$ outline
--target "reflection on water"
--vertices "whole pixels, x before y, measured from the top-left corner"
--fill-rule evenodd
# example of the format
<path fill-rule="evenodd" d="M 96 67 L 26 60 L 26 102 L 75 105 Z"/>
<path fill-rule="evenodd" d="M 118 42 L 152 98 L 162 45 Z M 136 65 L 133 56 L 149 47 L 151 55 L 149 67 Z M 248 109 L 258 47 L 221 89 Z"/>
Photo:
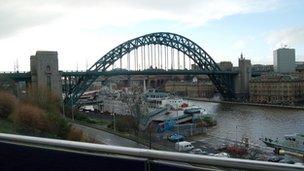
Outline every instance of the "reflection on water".
<path fill-rule="evenodd" d="M 206 102 L 194 101 L 190 101 L 190 103 L 196 105 L 201 106 L 211 113 L 215 113 L 217 120 L 218 124 L 214 127 L 209 129 L 208 133 L 216 136 L 224 138 L 228 138 L 234 140 L 237 138 L 239 140 L 244 136 L 249 137 L 251 142 L 253 143 L 262 145 L 263 143 L 258 140 L 260 137 L 265 136 L 272 138 L 280 138 L 287 134 L 300 133 L 304 133 L 304 110 L 287 109 L 268 107 L 262 107 L 241 105 L 231 104 L 225 104 Z"/>

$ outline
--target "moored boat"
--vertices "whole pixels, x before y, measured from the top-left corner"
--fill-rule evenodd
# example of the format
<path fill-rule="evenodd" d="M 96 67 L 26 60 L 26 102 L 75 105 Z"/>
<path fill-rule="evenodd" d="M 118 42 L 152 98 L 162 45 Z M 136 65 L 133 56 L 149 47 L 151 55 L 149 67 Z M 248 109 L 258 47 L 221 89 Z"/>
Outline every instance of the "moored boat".
<path fill-rule="evenodd" d="M 270 138 L 264 137 L 266 138 L 260 138 L 260 140 L 266 144 L 269 147 L 275 148 L 278 152 L 281 149 L 291 152 L 298 153 L 302 155 L 304 155 L 304 134 L 301 134 L 297 133 L 295 134 L 289 135 L 285 135 L 283 140 L 278 139 L 278 138 L 274 140 Z"/>

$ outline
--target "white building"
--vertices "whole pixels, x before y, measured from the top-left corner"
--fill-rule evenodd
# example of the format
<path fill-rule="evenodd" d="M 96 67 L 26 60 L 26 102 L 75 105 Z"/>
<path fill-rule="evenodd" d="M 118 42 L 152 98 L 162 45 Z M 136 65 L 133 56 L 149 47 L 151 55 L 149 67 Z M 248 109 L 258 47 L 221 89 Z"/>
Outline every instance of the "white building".
<path fill-rule="evenodd" d="M 290 73 L 295 72 L 295 49 L 284 48 L 280 48 L 274 51 L 273 50 L 274 64 L 274 71 L 278 73 Z"/>

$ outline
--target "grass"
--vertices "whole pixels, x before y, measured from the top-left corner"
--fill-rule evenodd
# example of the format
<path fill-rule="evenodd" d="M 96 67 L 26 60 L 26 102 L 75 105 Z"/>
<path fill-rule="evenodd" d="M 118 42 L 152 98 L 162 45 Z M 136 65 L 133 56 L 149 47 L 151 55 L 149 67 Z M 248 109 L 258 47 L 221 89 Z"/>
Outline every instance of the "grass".
<path fill-rule="evenodd" d="M 90 117 L 85 114 L 79 112 L 75 114 L 75 120 L 76 120 L 81 123 L 91 124 L 102 125 L 109 125 L 110 123 L 109 121 L 101 119 L 96 118 L 92 118 Z"/>
<path fill-rule="evenodd" d="M 0 132 L 3 133 L 7 133 L 14 134 L 16 133 L 16 129 L 13 123 L 13 122 L 6 120 L 0 119 Z"/>

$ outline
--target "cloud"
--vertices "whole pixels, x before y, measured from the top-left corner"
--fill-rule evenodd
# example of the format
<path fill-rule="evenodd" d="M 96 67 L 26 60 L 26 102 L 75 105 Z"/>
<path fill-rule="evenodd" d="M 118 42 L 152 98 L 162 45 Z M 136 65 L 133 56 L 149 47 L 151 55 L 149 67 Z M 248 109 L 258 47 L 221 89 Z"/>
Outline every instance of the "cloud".
<path fill-rule="evenodd" d="M 293 46 L 297 46 L 304 45 L 304 26 L 300 27 L 293 27 L 280 30 L 272 31 L 269 33 L 268 34 L 266 38 L 268 44 L 276 48 L 278 48 L 282 46 L 283 45 Z"/>
<path fill-rule="evenodd" d="M 144 21 L 155 20 L 167 20 L 176 22 L 181 26 L 186 26 L 194 27 L 201 26 L 211 20 L 220 19 L 226 16 L 245 13 L 258 12 L 272 9 L 277 7 L 277 0 L 271 0 L 267 1 L 259 0 L 249 0 L 245 1 L 241 0 L 184 0 L 156 0 L 152 1 L 146 0 L 89 0 L 91 1 L 83 0 L 32 0 L 23 1 L 17 0 L 2 0 L 0 3 L 0 38 L 14 34 L 24 29 L 46 24 L 55 20 L 60 20 L 56 25 L 63 27 L 69 26 L 75 28 L 101 28 L 107 26 L 126 26 Z"/>
<path fill-rule="evenodd" d="M 5 64 L 1 64 L 1 70 L 8 70 L 12 68 L 9 59 L 14 60 L 18 58 L 20 63 L 28 64 L 20 67 L 23 70 L 29 70 L 29 56 L 35 53 L 36 50 L 58 50 L 60 58 L 60 69 L 73 69 L 79 61 L 79 67 L 84 69 L 86 59 L 89 65 L 118 44 L 141 34 L 131 29 L 135 28 L 144 22 L 157 21 L 165 21 L 170 26 L 155 26 L 155 29 L 163 28 L 161 30 L 174 32 L 177 30 L 171 28 L 194 27 L 199 27 L 204 25 L 208 21 L 221 19 L 227 16 L 250 13 L 261 12 L 278 8 L 278 0 L 270 0 L 265 2 L 264 0 L 160 0 L 89 0 L 28 0 L 24 1 L 20 0 L 0 0 L 0 46 L 1 56 L 5 56 Z M 123 31 L 127 29 L 132 30 L 125 35 Z M 142 32 L 147 31 L 141 27 Z M 105 32 L 104 29 L 111 30 Z"/>
<path fill-rule="evenodd" d="M 48 5 L 42 3 L 38 4 L 38 2 L 30 1 L 30 4 L 25 1 L 4 0 L 0 2 L 0 39 L 3 38 L 8 37 L 13 35 L 19 31 L 24 29 L 34 27 L 38 25 L 45 24 L 61 16 L 63 14 L 55 7 L 57 6 L 52 4 Z"/>
<path fill-rule="evenodd" d="M 245 41 L 243 40 L 238 40 L 232 44 L 232 47 L 238 50 L 244 50 L 244 49 L 246 45 Z"/>

